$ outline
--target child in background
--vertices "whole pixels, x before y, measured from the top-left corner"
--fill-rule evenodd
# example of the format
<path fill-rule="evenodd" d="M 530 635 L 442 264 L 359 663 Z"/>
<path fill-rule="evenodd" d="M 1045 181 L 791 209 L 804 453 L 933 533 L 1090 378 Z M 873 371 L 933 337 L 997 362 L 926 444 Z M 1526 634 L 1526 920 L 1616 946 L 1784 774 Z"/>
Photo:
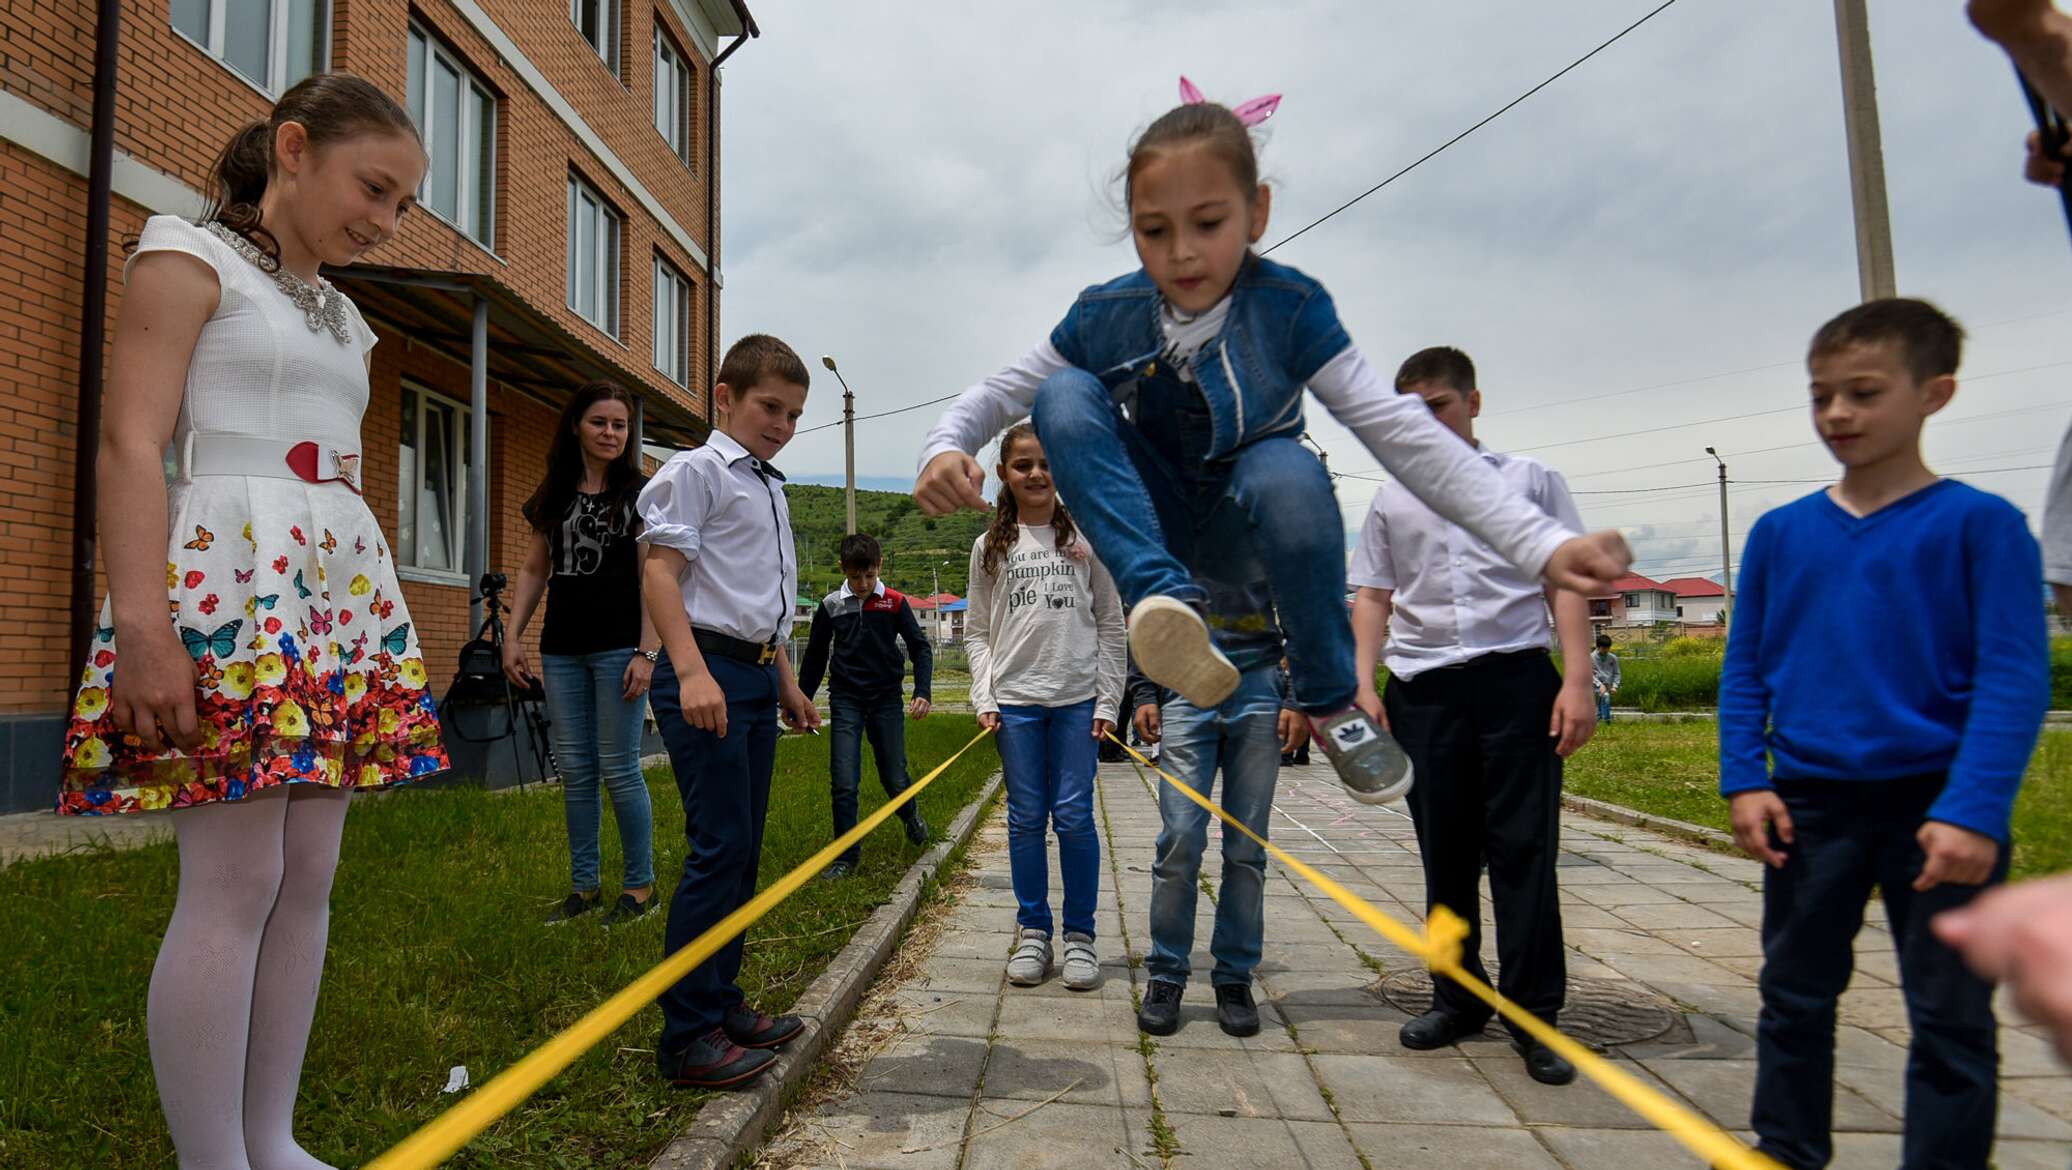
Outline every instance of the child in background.
<path fill-rule="evenodd" d="M 108 596 L 67 735 L 58 811 L 94 815 L 169 808 L 179 854 L 178 896 L 150 978 L 145 1021 L 157 1092 L 181 1167 L 323 1167 L 293 1137 L 293 1112 L 325 963 L 331 892 L 351 790 L 386 788 L 447 766 L 426 673 L 386 540 L 361 494 L 361 435 L 375 335 L 352 302 L 319 275 L 322 264 L 344 266 L 393 237 L 427 169 L 425 149 L 407 110 L 372 84 L 347 74 L 317 74 L 287 89 L 269 116 L 239 129 L 217 161 L 202 221 L 152 216 L 130 260 L 110 368 L 97 469 L 99 542 L 106 555 Z M 179 459 L 171 484 L 164 473 L 168 447 Z"/>
<path fill-rule="evenodd" d="M 966 638 L 972 678 L 972 701 L 982 727 L 997 730 L 1007 796 L 1011 878 L 1017 901 L 1017 942 L 1005 974 L 1017 986 L 1037 986 L 1048 976 L 1053 956 L 1046 827 L 1056 831 L 1063 889 L 1063 983 L 1074 991 L 1099 986 L 1094 917 L 1099 885 L 1099 836 L 1093 820 L 1093 791 L 1098 743 L 1114 728 L 1125 682 L 1124 624 L 1116 588 L 1058 500 L 1048 459 L 1030 424 L 1012 426 L 1003 439 L 996 473 L 1002 482 L 992 524 L 973 544 L 970 566 L 970 606 Z"/>
<path fill-rule="evenodd" d="M 1141 269 L 1083 292 L 1050 337 L 1013 366 L 966 390 L 933 428 L 924 451 L 914 497 L 929 514 L 985 505 L 975 452 L 1010 421 L 1028 414 L 1056 462 L 1058 489 L 1071 501 L 1130 609 L 1129 643 L 1140 670 L 1203 709 L 1215 708 L 1239 685 L 1239 670 L 1216 649 L 1201 611 L 1206 599 L 1174 550 L 1226 499 L 1242 509 L 1264 561 L 1286 635 L 1295 695 L 1339 775 L 1356 799 L 1375 804 L 1400 797 L 1411 781 L 1409 760 L 1370 716 L 1355 706 L 1354 643 L 1344 604 L 1344 536 L 1328 475 L 1301 442 L 1305 387 L 1407 487 L 1532 575 L 1587 594 L 1614 581 L 1631 559 L 1616 532 L 1582 539 L 1521 498 L 1412 399 L 1398 397 L 1352 345 L 1328 294 L 1313 278 L 1250 251 L 1266 230 L 1272 191 L 1261 183 L 1249 126 L 1273 112 L 1278 96 L 1230 109 L 1207 101 L 1183 78 L 1181 105 L 1153 122 L 1132 148 L 1124 178 L 1124 200 Z M 1175 468 L 1202 468 L 1197 490 L 1184 496 L 1171 488 Z"/>
<path fill-rule="evenodd" d="M 923 719 L 929 712 L 932 650 L 906 597 L 881 582 L 883 555 L 878 540 L 866 534 L 848 534 L 838 550 L 845 583 L 821 601 L 812 619 L 808 647 L 800 670 L 801 690 L 811 699 L 826 672 L 829 685 L 831 727 L 830 764 L 833 834 L 838 837 L 855 827 L 858 817 L 862 738 L 869 736 L 881 785 L 889 799 L 908 787 L 903 718 Z M 910 844 L 925 845 L 931 832 L 917 805 L 910 802 L 899 811 Z M 860 859 L 860 847 L 852 847 L 825 870 L 823 876 L 834 881 L 853 872 Z M 913 661 L 915 699 L 903 709 L 903 687 L 908 657 Z"/>
<path fill-rule="evenodd" d="M 737 340 L 724 357 L 712 395 L 721 419 L 704 446 L 675 454 L 639 493 L 644 600 L 665 652 L 654 670 L 650 704 L 668 751 L 685 814 L 688 851 L 668 915 L 664 955 L 681 949 L 751 899 L 756 887 L 780 715 L 796 729 L 816 729 L 821 721 L 811 701 L 796 684 L 787 651 L 798 575 L 782 474 L 768 463 L 792 438 L 806 399 L 810 375 L 792 348 L 772 336 L 756 334 Z M 745 1082 L 764 1072 L 803 1025 L 797 1016 L 770 1017 L 748 1006 L 737 983 L 744 940 L 738 936 L 661 996 L 663 1028 L 655 1055 L 665 1077 L 682 1087 L 721 1088 Z"/>
<path fill-rule="evenodd" d="M 1611 719 L 1611 697 L 1623 683 L 1620 659 L 1613 651 L 1613 641 L 1608 635 L 1600 634 L 1595 638 L 1595 649 L 1590 657 L 1599 723 L 1608 723 Z"/>
<path fill-rule="evenodd" d="M 1922 425 L 1954 396 L 1963 331 L 1937 308 L 1915 299 L 1867 301 L 1819 329 L 1809 348 L 1813 423 L 1843 472 L 1839 483 L 1764 514 L 1750 530 L 1719 691 L 1721 778 L 1738 845 L 1765 864 L 1758 1064 L 1751 1124 L 1763 1152 L 1792 1168 L 1824 1167 L 1830 1159 L 1836 1004 L 1852 977 L 1853 945 L 1872 889 L 1879 890 L 1893 937 L 1910 1026 L 1902 1164 L 1984 1170 L 1992 1149 L 1997 1103 L 1997 1039 L 1991 987 L 1930 933 L 1931 916 L 1967 904 L 2007 874 L 2010 814 L 2049 699 L 2040 551 L 2021 513 L 2004 500 L 1928 470 L 1919 449 Z"/>

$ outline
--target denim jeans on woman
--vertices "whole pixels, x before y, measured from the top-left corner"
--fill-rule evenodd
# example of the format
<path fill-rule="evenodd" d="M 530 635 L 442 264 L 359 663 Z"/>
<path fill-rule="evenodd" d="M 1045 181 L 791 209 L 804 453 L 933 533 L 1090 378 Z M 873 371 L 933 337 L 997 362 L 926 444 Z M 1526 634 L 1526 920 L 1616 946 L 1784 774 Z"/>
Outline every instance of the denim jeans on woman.
<path fill-rule="evenodd" d="M 599 782 L 612 799 L 624 854 L 623 887 L 636 890 L 653 884 L 652 816 L 649 795 L 639 764 L 645 699 L 625 700 L 623 678 L 636 649 L 631 647 L 582 655 L 542 655 L 542 676 L 562 783 L 571 857 L 572 885 L 579 892 L 599 889 L 601 800 Z"/>
<path fill-rule="evenodd" d="M 1175 696 L 1162 707 L 1161 767 L 1205 796 L 1209 796 L 1261 837 L 1267 836 L 1280 759 L 1277 717 L 1282 707 L 1277 667 L 1265 666 L 1243 673 L 1237 690 L 1218 707 L 1204 711 Z M 1163 826 L 1157 838 L 1150 909 L 1151 952 L 1147 964 L 1149 978 L 1185 985 L 1190 974 L 1200 876 L 1210 813 L 1163 781 L 1158 794 Z M 1210 951 L 1215 960 L 1212 983 L 1248 986 L 1262 953 L 1264 850 L 1254 841 L 1225 824 L 1221 836 L 1222 865 Z M 1224 783 L 1219 799 L 1214 788 L 1219 770 Z"/>
<path fill-rule="evenodd" d="M 1063 707 L 1002 705 L 997 736 L 1007 796 L 1011 882 L 1018 903 L 1017 926 L 1055 934 L 1049 899 L 1048 831 L 1056 833 L 1062 882 L 1064 932 L 1094 936 L 1099 874 L 1099 841 L 1093 815 L 1093 788 L 1099 744 L 1092 738 L 1094 699 Z"/>

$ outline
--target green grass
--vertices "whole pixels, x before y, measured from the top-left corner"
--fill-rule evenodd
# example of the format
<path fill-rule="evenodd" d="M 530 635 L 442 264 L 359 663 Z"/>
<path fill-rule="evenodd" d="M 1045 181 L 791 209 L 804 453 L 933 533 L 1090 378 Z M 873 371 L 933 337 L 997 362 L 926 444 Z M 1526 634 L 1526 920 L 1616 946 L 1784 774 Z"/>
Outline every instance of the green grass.
<path fill-rule="evenodd" d="M 1614 700 L 1619 707 L 1652 712 L 1700 710 L 1716 707 L 1724 640 L 1677 637 L 1665 640 L 1635 642 L 1614 647 L 1621 659 L 1622 685 Z M 2072 710 L 2072 637 L 2055 637 L 2050 644 L 2051 708 Z"/>
<path fill-rule="evenodd" d="M 568 889 L 566 836 L 558 787 L 519 795 L 466 790 L 406 791 L 354 807 L 335 889 L 327 974 L 303 1081 L 299 1136 L 313 1155 L 341 1166 L 361 1165 L 459 1099 L 440 1095 L 451 1065 L 467 1065 L 477 1086 L 661 960 L 665 913 L 608 933 L 585 921 L 549 930 L 538 923 Z M 172 906 L 177 866 L 173 847 L 166 845 L 21 862 L 0 873 L 0 1032 L 0 1165 L 16 1170 L 165 1167 L 173 1161 L 153 1085 L 143 1021 L 145 991 L 158 942 Z M 664 1086 L 651 1063 L 660 1012 L 651 1006 L 448 1163 L 459 1167 L 641 1167 L 693 1117 L 703 1097 Z M 750 930 L 742 984 L 752 1001 L 773 1012 L 787 1008 L 891 891 L 917 854 L 893 824 L 867 839 L 858 875 L 839 883 L 811 883 Z M 830 839 L 825 736 L 781 740 L 761 874 L 766 886 Z M 999 764 L 991 744 L 978 745 L 919 798 L 930 822 L 942 831 Z M 682 808 L 666 766 L 651 774 L 658 873 L 667 892 L 683 861 Z M 908 724 L 908 754 L 918 775 L 943 760 L 976 730 L 972 717 L 943 716 Z M 607 827 L 604 871 L 610 893 L 620 867 L 616 831 Z M 865 752 L 864 811 L 884 802 Z"/>
<path fill-rule="evenodd" d="M 1600 728 L 1595 739 L 1565 765 L 1564 787 L 1571 793 L 1729 832 L 1728 804 L 1718 796 L 1717 729 L 1712 723 L 1654 723 L 1618 722 Z M 2072 731 L 2045 730 L 2013 812 L 2013 877 L 2020 878 L 2072 869 Z"/>

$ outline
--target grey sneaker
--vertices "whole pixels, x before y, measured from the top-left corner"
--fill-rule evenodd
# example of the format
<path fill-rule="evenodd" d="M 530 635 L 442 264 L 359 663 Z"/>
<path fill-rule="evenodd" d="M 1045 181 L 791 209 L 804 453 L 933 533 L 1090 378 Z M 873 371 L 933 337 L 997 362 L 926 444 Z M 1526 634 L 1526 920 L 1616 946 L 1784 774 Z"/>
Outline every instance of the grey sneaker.
<path fill-rule="evenodd" d="M 1020 931 L 1020 940 L 1007 965 L 1006 974 L 1008 982 L 1017 986 L 1035 986 L 1041 984 L 1049 974 L 1052 958 L 1052 947 L 1049 935 L 1035 928 L 1025 928 Z"/>
<path fill-rule="evenodd" d="M 1238 688 L 1239 671 L 1213 644 L 1207 624 L 1196 608 L 1170 596 L 1154 595 L 1139 601 L 1128 616 L 1128 647 L 1140 671 L 1147 679 L 1178 693 L 1198 709 L 1214 709 Z"/>
<path fill-rule="evenodd" d="M 1309 716 L 1314 739 L 1324 752 L 1350 795 L 1362 803 L 1381 804 L 1401 798 L 1410 790 L 1413 780 L 1412 762 L 1398 743 L 1361 709 L 1351 706 L 1327 716 Z"/>
<path fill-rule="evenodd" d="M 1070 990 L 1081 991 L 1095 989 L 1100 984 L 1100 973 L 1093 939 L 1088 935 L 1076 932 L 1069 932 L 1064 935 L 1062 974 L 1062 983 Z"/>

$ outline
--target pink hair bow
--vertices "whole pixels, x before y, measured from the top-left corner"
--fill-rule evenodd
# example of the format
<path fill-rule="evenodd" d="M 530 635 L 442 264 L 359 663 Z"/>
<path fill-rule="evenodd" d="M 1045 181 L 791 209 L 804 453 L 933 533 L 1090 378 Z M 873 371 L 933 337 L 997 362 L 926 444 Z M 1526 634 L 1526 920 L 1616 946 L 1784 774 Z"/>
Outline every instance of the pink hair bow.
<path fill-rule="evenodd" d="M 1255 126 L 1269 118 L 1276 110 L 1283 95 L 1276 93 L 1251 99 L 1233 108 L 1233 112 L 1246 127 Z M 1197 104 L 1206 101 L 1204 94 L 1193 82 L 1183 75 L 1179 82 L 1181 101 L 1186 104 Z"/>

